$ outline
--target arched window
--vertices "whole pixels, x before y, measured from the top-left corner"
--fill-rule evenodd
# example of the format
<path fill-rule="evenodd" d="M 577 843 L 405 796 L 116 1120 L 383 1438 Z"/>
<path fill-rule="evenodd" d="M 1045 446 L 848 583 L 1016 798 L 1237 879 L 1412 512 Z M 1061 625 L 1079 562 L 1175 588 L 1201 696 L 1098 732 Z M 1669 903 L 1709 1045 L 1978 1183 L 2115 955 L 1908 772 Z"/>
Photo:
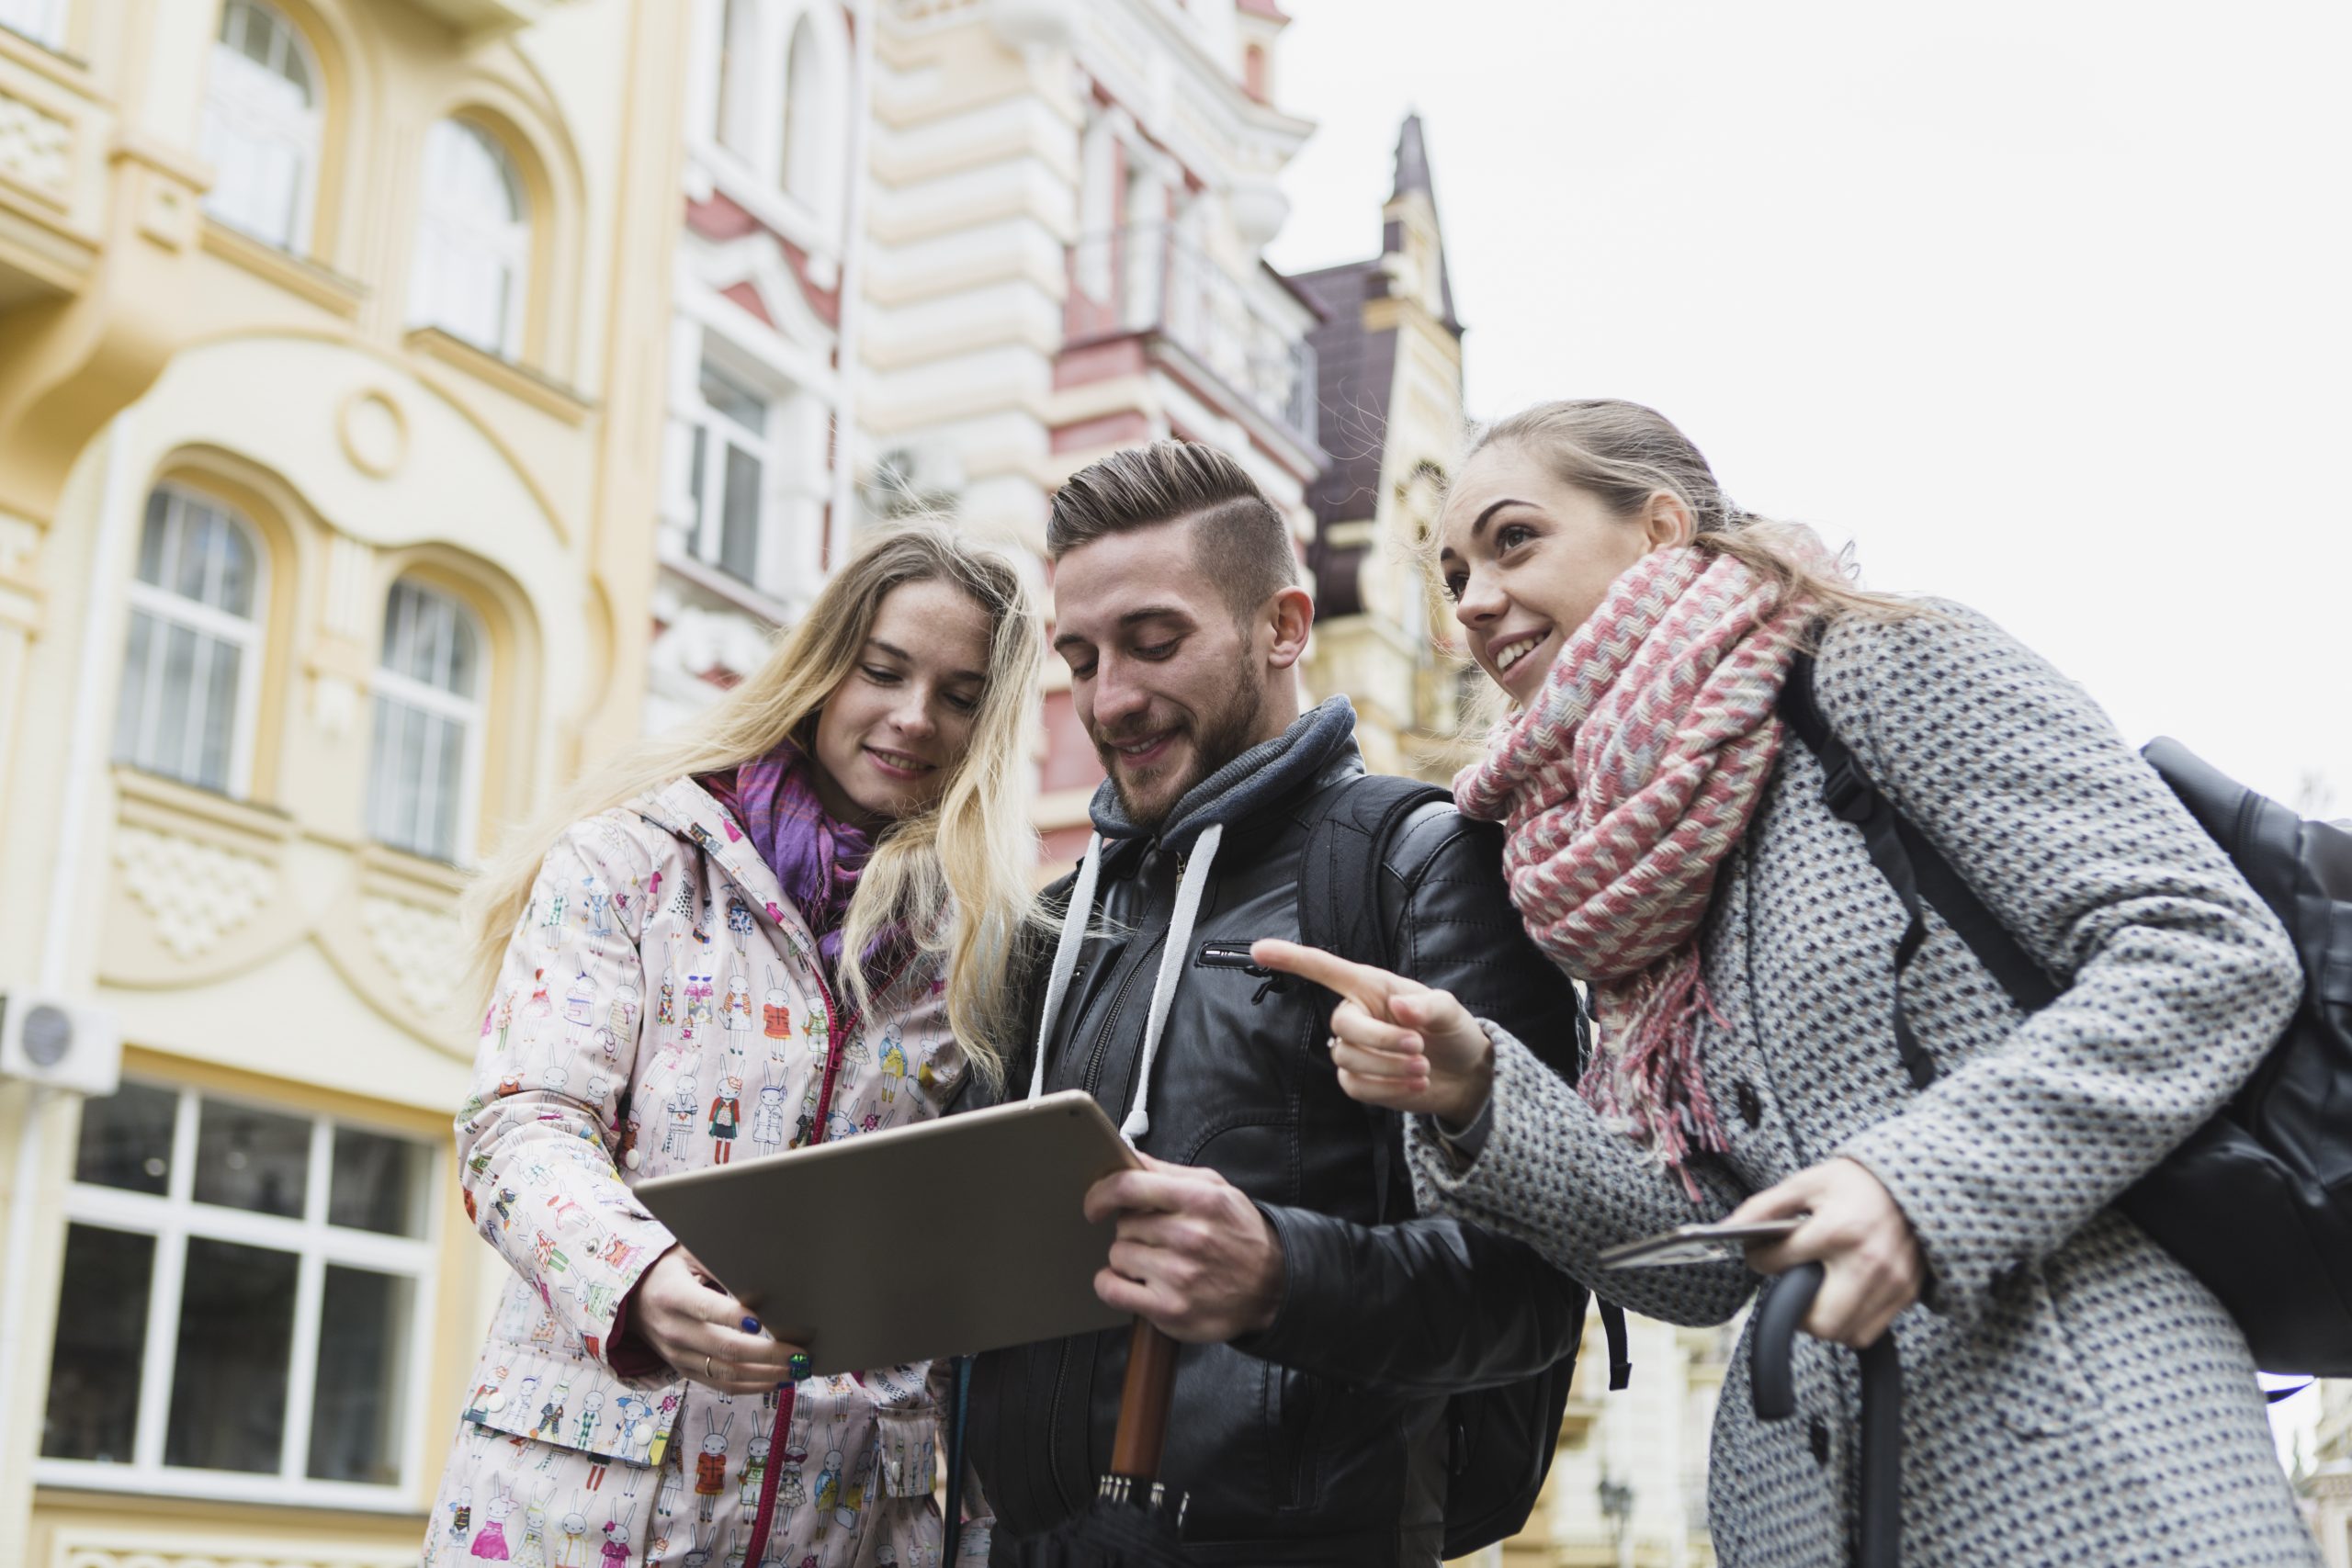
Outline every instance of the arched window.
<path fill-rule="evenodd" d="M 521 349 L 523 285 L 527 273 L 530 243 L 529 220 L 521 183 L 512 158 L 491 133 L 463 119 L 445 118 L 433 125 L 426 140 L 424 171 L 424 212 L 412 285 L 411 315 L 413 324 L 436 327 L 494 354 L 517 359 Z"/>
<path fill-rule="evenodd" d="M 380 662 L 375 683 L 373 745 L 368 811 L 368 832 L 379 842 L 429 858 L 454 863 L 465 848 L 465 828 L 471 818 L 482 717 L 484 635 L 474 614 L 448 595 L 404 580 L 394 584 L 387 603 Z"/>
<path fill-rule="evenodd" d="M 778 171 L 783 188 L 822 220 L 831 218 L 833 160 L 839 150 L 840 136 L 831 120 L 831 106 L 813 22 L 805 13 L 794 27 L 786 59 L 786 88 Z"/>
<path fill-rule="evenodd" d="M 715 134 L 720 143 L 748 160 L 755 157 L 761 119 L 758 82 L 760 63 L 759 36 L 760 6 L 752 0 L 724 0 L 721 25 Z"/>
<path fill-rule="evenodd" d="M 221 505 L 166 485 L 150 494 L 135 580 L 129 587 L 130 626 L 113 752 L 118 761 L 208 789 L 237 795 L 244 788 L 259 665 L 266 558 L 252 525 Z"/>
<path fill-rule="evenodd" d="M 204 198 L 206 210 L 219 220 L 281 249 L 300 252 L 308 245 L 321 143 L 317 66 L 300 35 L 279 14 L 254 0 L 226 0 L 209 64 L 203 127 L 203 152 L 215 170 L 215 182 Z"/>

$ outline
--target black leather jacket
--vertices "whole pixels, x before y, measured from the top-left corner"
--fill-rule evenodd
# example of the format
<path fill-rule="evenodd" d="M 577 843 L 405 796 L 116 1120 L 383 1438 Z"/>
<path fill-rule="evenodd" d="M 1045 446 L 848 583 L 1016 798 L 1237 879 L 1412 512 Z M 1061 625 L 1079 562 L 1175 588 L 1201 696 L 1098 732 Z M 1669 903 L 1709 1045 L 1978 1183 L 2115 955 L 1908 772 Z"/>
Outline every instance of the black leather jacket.
<path fill-rule="evenodd" d="M 1527 1376 L 1574 1351 L 1585 1292 L 1525 1247 L 1452 1218 L 1414 1218 L 1396 1121 L 1342 1095 L 1317 1025 L 1319 992 L 1216 960 L 1262 936 L 1297 937 L 1298 868 L 1310 802 L 1363 773 L 1353 743 L 1291 796 L 1227 828 L 1156 1062 L 1147 1153 L 1217 1170 L 1261 1205 L 1284 1250 L 1285 1291 L 1272 1328 L 1230 1344 L 1186 1346 L 1181 1353 L 1162 1480 L 1191 1496 L 1184 1534 L 1195 1562 L 1223 1563 L 1434 1564 L 1439 1562 L 1449 1454 L 1448 1393 Z M 1583 1027 L 1571 987 L 1526 938 L 1500 876 L 1498 830 L 1436 804 L 1418 811 L 1395 839 L 1381 882 L 1383 911 L 1403 969 L 1504 1025 L 1572 1073 Z M 1087 1505 L 1110 1456 L 1128 1342 L 1125 1329 L 990 1353 L 975 1365 L 967 1441 L 998 1521 L 996 1562 L 1012 1562 L 1007 1540 L 1046 1530 Z M 1048 1051 L 1047 1090 L 1085 1087 L 1117 1121 L 1131 1100 L 1147 1010 L 1175 901 L 1176 856 L 1133 840 L 1106 852 L 1098 905 L 1114 934 L 1087 942 Z M 1031 1041 L 1048 954 L 1033 964 Z M 1059 908 L 1070 890 L 1068 878 L 1046 895 Z M 1025 1087 L 1031 1064 L 1021 1062 L 1007 1081 Z"/>

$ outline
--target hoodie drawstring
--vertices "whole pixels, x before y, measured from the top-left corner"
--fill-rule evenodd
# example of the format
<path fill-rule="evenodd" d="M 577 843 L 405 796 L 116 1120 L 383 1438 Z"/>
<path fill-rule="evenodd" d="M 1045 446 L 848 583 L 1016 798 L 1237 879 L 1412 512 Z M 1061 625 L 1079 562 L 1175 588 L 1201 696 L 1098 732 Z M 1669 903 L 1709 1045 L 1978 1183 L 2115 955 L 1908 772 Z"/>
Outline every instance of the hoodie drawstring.
<path fill-rule="evenodd" d="M 1135 1103 L 1119 1128 L 1122 1136 L 1132 1145 L 1148 1133 L 1151 1078 L 1160 1039 L 1182 972 L 1224 825 L 1213 822 L 1197 838 L 1182 873 L 1147 1019 Z M 1049 980 L 1030 1093 L 1033 1099 L 1043 1088 L 1046 1044 L 1075 966 L 1100 872 L 1101 837 L 1092 836 L 1065 919 Z"/>

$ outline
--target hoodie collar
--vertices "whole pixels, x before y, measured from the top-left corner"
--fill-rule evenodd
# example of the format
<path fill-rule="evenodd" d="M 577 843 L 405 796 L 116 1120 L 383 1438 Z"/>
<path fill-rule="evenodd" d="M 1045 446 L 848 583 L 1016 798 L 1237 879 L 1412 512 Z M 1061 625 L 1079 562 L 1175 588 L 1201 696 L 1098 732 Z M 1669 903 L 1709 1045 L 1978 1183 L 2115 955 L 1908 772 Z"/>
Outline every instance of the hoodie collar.
<path fill-rule="evenodd" d="M 1283 800 L 1301 785 L 1319 775 L 1329 762 L 1351 746 L 1357 717 L 1349 698 L 1340 694 L 1305 712 L 1282 733 L 1238 754 L 1186 792 L 1154 835 L 1129 819 L 1112 783 L 1106 778 L 1092 796 L 1089 813 L 1110 854 L 1153 840 L 1163 848 L 1182 852 L 1212 824 L 1235 824 Z"/>

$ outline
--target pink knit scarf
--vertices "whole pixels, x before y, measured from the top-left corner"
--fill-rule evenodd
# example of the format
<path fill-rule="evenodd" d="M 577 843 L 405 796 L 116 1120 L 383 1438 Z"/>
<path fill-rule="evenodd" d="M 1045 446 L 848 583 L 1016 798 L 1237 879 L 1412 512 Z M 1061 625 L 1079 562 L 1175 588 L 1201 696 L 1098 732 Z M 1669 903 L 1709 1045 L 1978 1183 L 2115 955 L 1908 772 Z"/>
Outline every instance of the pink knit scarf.
<path fill-rule="evenodd" d="M 1617 579 L 1594 614 L 1566 639 L 1530 707 L 1497 728 L 1485 758 L 1455 777 L 1455 798 L 1464 814 L 1506 825 L 1505 868 L 1512 897 L 1532 939 L 1569 975 L 1590 985 L 1598 1030 L 1595 1055 L 1579 1085 L 1587 1101 L 1698 1192 L 1684 1165 L 1692 1152 L 1727 1146 L 1702 1080 L 1696 1041 L 1699 1015 L 1713 1009 L 1702 984 L 1696 938 L 1719 867 L 1748 827 L 1782 742 L 1774 704 L 1813 611 L 1740 560 L 1686 546 L 1648 553 Z"/>

